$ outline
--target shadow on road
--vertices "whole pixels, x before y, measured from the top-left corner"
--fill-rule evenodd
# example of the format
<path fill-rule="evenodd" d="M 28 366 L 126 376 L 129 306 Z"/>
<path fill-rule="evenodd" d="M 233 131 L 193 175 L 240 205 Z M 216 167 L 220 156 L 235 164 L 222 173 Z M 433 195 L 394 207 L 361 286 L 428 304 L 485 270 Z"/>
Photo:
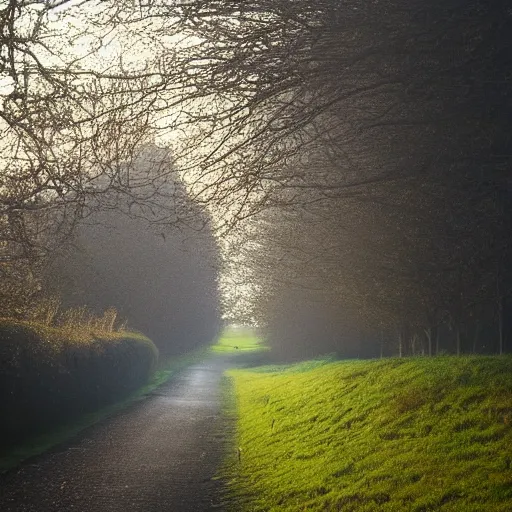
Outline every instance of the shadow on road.
<path fill-rule="evenodd" d="M 5 512 L 137 512 L 205 512 L 211 510 L 222 510 L 224 502 L 220 481 L 215 477 L 223 460 L 231 428 L 222 410 L 222 375 L 228 368 L 255 366 L 265 359 L 263 354 L 214 355 L 180 372 L 151 395 L 114 416 L 88 429 L 76 438 L 46 454 L 30 460 L 18 468 L 0 477 L 0 511 Z"/>

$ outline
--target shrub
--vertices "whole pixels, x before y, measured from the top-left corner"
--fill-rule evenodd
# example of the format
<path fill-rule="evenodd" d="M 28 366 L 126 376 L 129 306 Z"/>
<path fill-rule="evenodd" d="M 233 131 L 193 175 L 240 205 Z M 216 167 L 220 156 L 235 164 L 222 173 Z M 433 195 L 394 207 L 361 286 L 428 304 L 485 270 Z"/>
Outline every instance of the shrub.
<path fill-rule="evenodd" d="M 156 365 L 158 352 L 152 341 L 140 334 L 124 331 L 102 331 L 95 329 L 71 329 L 69 325 L 62 327 L 53 327 L 41 324 L 0 318 L 0 448 L 22 440 L 124 397 L 147 382 Z M 112 325 L 112 312 L 105 315 L 105 324 Z"/>

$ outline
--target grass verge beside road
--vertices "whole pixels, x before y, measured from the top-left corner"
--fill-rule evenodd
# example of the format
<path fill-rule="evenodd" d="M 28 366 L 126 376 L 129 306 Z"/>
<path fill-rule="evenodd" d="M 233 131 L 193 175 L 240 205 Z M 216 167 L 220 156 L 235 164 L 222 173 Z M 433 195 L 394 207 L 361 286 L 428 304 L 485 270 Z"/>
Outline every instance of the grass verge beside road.
<path fill-rule="evenodd" d="M 224 471 L 239 511 L 355 511 L 416 511 L 504 512 L 512 510 L 512 357 L 445 357 L 333 362 L 329 360 L 317 360 L 290 366 L 274 366 L 234 370 L 227 374 L 232 381 L 237 421 L 237 441 Z"/>

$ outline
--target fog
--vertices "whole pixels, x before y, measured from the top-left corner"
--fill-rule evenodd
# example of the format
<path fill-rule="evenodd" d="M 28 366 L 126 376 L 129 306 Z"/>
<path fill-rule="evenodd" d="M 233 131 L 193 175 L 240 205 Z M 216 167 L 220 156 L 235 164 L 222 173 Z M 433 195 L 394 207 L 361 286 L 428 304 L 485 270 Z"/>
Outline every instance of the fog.
<path fill-rule="evenodd" d="M 154 341 L 164 354 L 181 352 L 212 340 L 218 332 L 220 318 L 217 285 L 218 258 L 216 242 L 210 229 L 206 214 L 188 200 L 182 184 L 177 181 L 167 187 L 167 194 L 160 193 L 156 207 L 149 211 L 129 205 L 128 201 L 111 209 L 107 208 L 113 198 L 103 199 L 103 208 L 97 208 L 78 226 L 76 235 L 72 241 L 54 260 L 47 273 L 48 288 L 62 297 L 64 307 L 85 305 L 99 313 L 109 307 L 115 307 L 130 329 L 140 330 Z M 141 154 L 136 164 L 143 168 L 150 155 L 161 155 L 162 151 L 154 148 Z M 176 225 L 164 225 L 161 218 L 172 211 L 176 218 Z M 187 223 L 176 216 L 187 214 Z M 173 205 L 165 201 L 179 203 Z"/>

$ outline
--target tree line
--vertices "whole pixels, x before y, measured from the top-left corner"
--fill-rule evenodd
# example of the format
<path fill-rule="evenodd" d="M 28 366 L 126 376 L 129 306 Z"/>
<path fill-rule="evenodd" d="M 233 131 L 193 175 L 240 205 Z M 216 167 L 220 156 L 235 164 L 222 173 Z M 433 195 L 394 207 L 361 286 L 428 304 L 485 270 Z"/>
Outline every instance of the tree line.
<path fill-rule="evenodd" d="M 490 352 L 510 350 L 511 228 L 510 128 L 512 13 L 507 1 L 457 0 L 278 1 L 192 0 L 180 3 L 84 2 L 79 5 L 51 1 L 41 6 L 11 0 L 1 12 L 3 74 L 11 81 L 3 100 L 2 246 L 8 271 L 15 281 L 33 282 L 33 271 L 19 261 L 40 261 L 39 254 L 75 230 L 75 221 L 96 210 L 136 204 L 145 217 L 156 194 L 166 198 L 165 171 L 149 176 L 136 188 L 120 162 L 134 161 L 139 147 L 155 139 L 165 140 L 191 202 L 214 213 L 214 225 L 229 255 L 225 273 L 231 312 L 258 322 L 277 351 L 309 354 L 331 348 L 347 355 Z M 86 32 L 89 39 L 86 53 L 75 53 Z M 59 32 L 59 21 L 85 22 L 85 32 L 75 22 Z M 45 45 L 49 33 L 59 45 Z"/>
<path fill-rule="evenodd" d="M 42 304 L 57 299 L 65 309 L 87 306 L 95 315 L 115 306 L 130 328 L 146 332 L 158 344 L 161 354 L 172 354 L 212 340 L 219 327 L 219 301 L 216 284 L 218 251 L 206 210 L 189 195 L 164 142 L 156 146 L 157 131 L 154 124 L 156 95 L 169 80 L 162 69 L 150 69 L 150 63 L 124 51 L 124 25 L 118 20 L 134 6 L 87 1 L 80 5 L 69 1 L 29 2 L 9 0 L 0 9 L 0 317 L 34 320 Z"/>
<path fill-rule="evenodd" d="M 276 352 L 286 357 L 311 355 L 328 349 L 352 356 L 463 353 L 501 353 L 510 350 L 511 233 L 510 128 L 510 80 L 508 76 L 511 14 L 506 3 L 462 2 L 382 2 L 353 3 L 324 2 L 313 8 L 317 19 L 310 18 L 304 2 L 294 3 L 315 27 L 301 28 L 302 39 L 295 34 L 292 40 L 301 42 L 300 81 L 290 87 L 280 112 L 287 117 L 271 136 L 283 136 L 284 156 L 273 169 L 273 186 L 267 210 L 257 214 L 250 228 L 239 236 L 246 242 L 234 259 L 246 261 L 257 297 L 247 311 L 261 324 Z"/>

